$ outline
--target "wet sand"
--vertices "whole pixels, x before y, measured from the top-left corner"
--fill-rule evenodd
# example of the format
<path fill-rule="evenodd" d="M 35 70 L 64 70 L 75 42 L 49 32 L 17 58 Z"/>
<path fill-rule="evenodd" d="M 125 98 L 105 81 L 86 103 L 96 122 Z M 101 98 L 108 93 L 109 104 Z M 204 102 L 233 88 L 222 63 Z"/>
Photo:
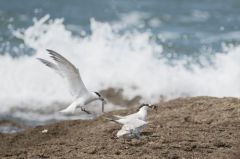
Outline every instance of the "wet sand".
<path fill-rule="evenodd" d="M 240 154 L 238 153 L 240 141 L 240 100 L 235 98 L 194 97 L 190 98 L 180 98 L 166 102 L 158 102 L 159 107 L 157 112 L 149 111 L 148 122 L 150 123 L 142 129 L 141 140 L 134 139 L 130 140 L 116 139 L 115 136 L 119 126 L 102 118 L 114 114 L 123 115 L 132 113 L 137 109 L 132 107 L 125 110 L 111 112 L 90 121 L 83 121 L 79 120 L 73 121 L 66 121 L 44 126 L 39 126 L 35 128 L 29 128 L 22 132 L 15 134 L 0 134 L 0 158 L 32 158 L 36 159 L 43 158 L 122 158 L 165 158 L 172 159 L 185 158 L 187 159 L 192 158 L 196 159 L 209 158 L 219 159 L 234 158 L 240 158 Z M 45 129 L 49 130 L 46 134 L 41 132 Z M 138 100 L 135 100 L 132 104 Z"/>

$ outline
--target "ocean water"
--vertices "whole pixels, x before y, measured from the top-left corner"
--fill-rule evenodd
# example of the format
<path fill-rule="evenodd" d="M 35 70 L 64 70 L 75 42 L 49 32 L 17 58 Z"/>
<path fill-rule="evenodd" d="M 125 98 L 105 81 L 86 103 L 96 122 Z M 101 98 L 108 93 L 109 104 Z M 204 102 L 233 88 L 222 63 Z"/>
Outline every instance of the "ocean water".
<path fill-rule="evenodd" d="M 240 0 L 205 0 L 201 1 L 181 0 L 94 0 L 85 1 L 81 0 L 58 1 L 50 0 L 46 1 L 30 0 L 0 0 L 0 119 L 20 121 L 26 125 L 39 125 L 60 120 L 86 118 L 82 116 L 62 116 L 56 113 L 59 108 L 70 104 L 72 99 L 63 80 L 57 75 L 37 61 L 36 57 L 48 58 L 46 49 L 52 49 L 62 54 L 75 64 L 80 70 L 83 81 L 90 90 L 105 90 L 109 88 L 123 89 L 123 94 L 126 99 L 130 99 L 138 95 L 142 97 L 142 102 L 156 102 L 162 97 L 169 99 L 185 96 L 215 96 L 220 97 L 227 96 L 240 97 Z M 110 104 L 111 109 L 119 107 Z"/>

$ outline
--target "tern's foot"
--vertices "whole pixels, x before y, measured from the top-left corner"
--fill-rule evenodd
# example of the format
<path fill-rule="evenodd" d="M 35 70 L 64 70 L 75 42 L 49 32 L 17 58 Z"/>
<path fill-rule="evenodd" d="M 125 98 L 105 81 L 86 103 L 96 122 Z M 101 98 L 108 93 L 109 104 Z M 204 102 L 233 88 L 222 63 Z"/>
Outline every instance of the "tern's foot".
<path fill-rule="evenodd" d="M 92 114 L 84 108 L 83 107 L 79 107 L 81 108 L 81 111 L 83 111 L 88 114 Z"/>

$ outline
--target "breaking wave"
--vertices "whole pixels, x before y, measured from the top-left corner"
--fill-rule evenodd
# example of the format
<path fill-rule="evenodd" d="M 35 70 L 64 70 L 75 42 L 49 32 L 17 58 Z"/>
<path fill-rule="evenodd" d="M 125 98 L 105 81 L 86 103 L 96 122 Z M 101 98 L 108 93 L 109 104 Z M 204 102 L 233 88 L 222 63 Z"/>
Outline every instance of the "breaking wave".
<path fill-rule="evenodd" d="M 138 95 L 142 96 L 142 101 L 148 101 L 155 102 L 163 96 L 169 99 L 184 96 L 198 96 L 203 95 L 223 97 L 224 96 L 232 96 L 236 97 L 240 96 L 240 46 L 226 47 L 223 52 L 217 52 L 209 58 L 204 55 L 206 50 L 203 49 L 202 56 L 199 57 L 198 63 L 193 62 L 192 58 L 188 57 L 182 57 L 181 59 L 169 61 L 163 53 L 163 46 L 158 43 L 152 32 L 148 30 L 142 31 L 135 29 L 128 30 L 129 25 L 139 25 L 138 17 L 131 17 L 136 21 L 126 19 L 116 22 L 99 22 L 93 19 L 90 20 L 90 33 L 85 32 L 83 29 L 79 28 L 79 34 L 75 35 L 68 29 L 64 23 L 63 19 L 50 19 L 49 14 L 42 18 L 34 21 L 34 24 L 23 31 L 14 31 L 13 34 L 18 38 L 23 40 L 23 44 L 35 51 L 33 56 L 21 56 L 17 58 L 12 58 L 7 54 L 0 56 L 0 97 L 1 113 L 7 113 L 15 108 L 34 109 L 39 110 L 52 105 L 55 103 L 69 103 L 72 99 L 63 80 L 56 74 L 35 59 L 37 57 L 42 57 L 47 58 L 46 49 L 52 49 L 62 54 L 75 64 L 79 69 L 86 86 L 91 90 L 104 90 L 108 88 L 123 89 L 124 98 L 130 99 Z M 169 36 L 159 34 L 157 37 L 166 39 Z M 53 113 L 55 108 L 51 108 Z"/>

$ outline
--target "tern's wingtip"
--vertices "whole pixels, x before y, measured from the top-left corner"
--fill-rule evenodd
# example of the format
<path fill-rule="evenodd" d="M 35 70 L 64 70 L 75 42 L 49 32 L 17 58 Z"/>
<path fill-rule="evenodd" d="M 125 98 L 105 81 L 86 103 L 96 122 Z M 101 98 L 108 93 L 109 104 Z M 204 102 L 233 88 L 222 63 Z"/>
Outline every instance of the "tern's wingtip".
<path fill-rule="evenodd" d="M 41 58 L 37 57 L 36 60 L 42 62 L 43 64 L 45 60 Z"/>
<path fill-rule="evenodd" d="M 53 55 L 57 53 L 56 52 L 50 49 L 46 49 L 46 50 L 50 55 L 55 56 Z"/>
<path fill-rule="evenodd" d="M 45 60 L 39 57 L 36 57 L 36 60 L 40 60 L 38 61 Z"/>
<path fill-rule="evenodd" d="M 53 51 L 50 49 L 46 49 L 46 51 L 51 52 Z"/>

